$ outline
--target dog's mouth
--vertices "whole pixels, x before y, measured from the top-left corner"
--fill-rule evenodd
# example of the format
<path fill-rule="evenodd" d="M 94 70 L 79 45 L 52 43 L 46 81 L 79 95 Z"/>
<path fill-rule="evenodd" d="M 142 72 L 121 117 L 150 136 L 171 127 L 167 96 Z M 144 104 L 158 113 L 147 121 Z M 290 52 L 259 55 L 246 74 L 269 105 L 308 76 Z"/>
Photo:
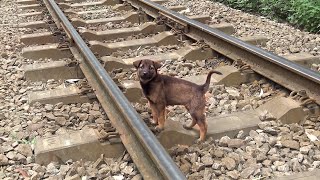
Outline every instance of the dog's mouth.
<path fill-rule="evenodd" d="M 153 75 L 148 73 L 146 74 L 140 74 L 140 79 L 142 82 L 146 82 L 151 80 L 153 77 Z"/>

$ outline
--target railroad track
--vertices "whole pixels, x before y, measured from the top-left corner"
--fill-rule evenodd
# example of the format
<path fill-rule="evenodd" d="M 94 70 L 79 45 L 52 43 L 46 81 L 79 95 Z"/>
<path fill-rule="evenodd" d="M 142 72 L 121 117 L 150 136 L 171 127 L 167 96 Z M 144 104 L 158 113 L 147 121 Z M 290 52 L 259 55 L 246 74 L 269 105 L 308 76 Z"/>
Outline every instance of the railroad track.
<path fill-rule="evenodd" d="M 149 58 L 164 62 L 164 67 L 178 61 L 196 61 L 200 64 L 202 59 L 215 59 L 207 69 L 218 67 L 225 75 L 220 79 L 216 77 L 215 84 L 236 85 L 256 80 L 258 74 L 286 88 L 291 94 L 289 98 L 279 100 L 265 106 L 266 110 L 276 113 L 269 107 L 278 104 L 285 104 L 289 102 L 290 106 L 284 108 L 286 113 L 274 115 L 286 123 L 294 122 L 303 123 L 308 118 L 319 118 L 319 105 L 320 74 L 284 58 L 266 51 L 252 44 L 262 45 L 267 38 L 255 37 L 250 37 L 240 40 L 229 35 L 233 32 L 232 27 L 226 24 L 211 24 L 209 16 L 184 16 L 178 13 L 186 9 L 181 6 L 172 6 L 164 1 L 134 0 L 129 0 L 122 2 L 116 0 L 91 2 L 84 4 L 80 2 L 47 0 L 41 1 L 25 0 L 19 2 L 28 13 L 20 16 L 25 17 L 43 16 L 39 9 L 46 12 L 47 22 L 36 21 L 19 24 L 21 28 L 29 28 L 35 33 L 24 35 L 21 40 L 26 46 L 21 54 L 28 59 L 45 59 L 48 63 L 31 65 L 25 68 L 25 78 L 30 81 L 35 81 L 53 79 L 68 79 L 75 78 L 88 80 L 76 87 L 72 86 L 66 89 L 47 92 L 36 92 L 31 94 L 29 101 L 32 105 L 37 102 L 52 104 L 62 101 L 68 103 L 85 102 L 97 98 L 107 115 L 116 131 L 111 130 L 104 134 L 108 143 L 112 145 L 114 136 L 120 135 L 121 141 L 142 175 L 146 179 L 185 179 L 184 175 L 179 169 L 130 103 L 144 103 L 137 81 L 132 81 L 134 74 L 129 70 L 125 70 L 130 74 L 122 79 L 116 76 L 126 69 L 132 68 L 132 62 L 139 59 Z M 170 140 L 170 130 L 165 133 L 159 135 L 161 143 L 166 147 L 171 147 L 175 144 L 183 143 L 190 144 L 195 136 L 178 129 L 178 134 L 187 134 L 176 139 Z M 52 160 L 60 155 L 45 153 L 51 146 L 46 147 L 42 144 L 43 151 L 37 150 L 38 161 L 44 161 L 49 156 L 56 156 Z M 217 138 L 229 133 L 233 134 L 242 127 L 237 129 L 216 131 L 208 133 Z M 259 120 L 255 111 L 251 116 L 248 130 L 257 126 Z M 204 82 L 204 76 L 190 76 L 186 78 L 195 82 Z M 91 14 L 97 14 L 98 19 L 90 19 Z M 49 29 L 50 31 L 34 30 L 34 28 Z M 223 61 L 227 66 L 216 66 Z M 70 61 L 60 61 L 64 58 L 73 59 Z M 298 109 L 292 114 L 288 113 L 293 109 Z M 148 52 L 141 52 L 140 49 L 148 49 Z M 208 124 L 210 128 L 218 124 Z M 223 60 L 214 58 L 223 56 Z M 193 63 L 186 63 L 188 68 Z M 308 60 L 298 59 L 304 63 Z M 30 13 L 29 8 L 36 10 Z M 160 48 L 152 49 L 153 45 Z M 186 140 L 182 140 L 187 137 L 193 137 Z M 239 115 L 239 119 L 244 118 Z"/>

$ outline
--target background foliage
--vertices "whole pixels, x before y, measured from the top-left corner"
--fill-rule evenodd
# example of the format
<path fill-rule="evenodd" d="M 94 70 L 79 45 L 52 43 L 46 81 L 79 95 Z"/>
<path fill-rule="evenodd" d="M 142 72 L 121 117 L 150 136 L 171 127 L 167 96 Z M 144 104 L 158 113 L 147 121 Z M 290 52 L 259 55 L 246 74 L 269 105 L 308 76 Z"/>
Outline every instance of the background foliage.
<path fill-rule="evenodd" d="M 286 21 L 293 25 L 304 29 L 314 33 L 320 33 L 320 0 L 214 0 L 214 1 L 223 3 L 233 8 L 240 9 L 247 12 L 257 13 L 261 15 L 280 20 Z"/>

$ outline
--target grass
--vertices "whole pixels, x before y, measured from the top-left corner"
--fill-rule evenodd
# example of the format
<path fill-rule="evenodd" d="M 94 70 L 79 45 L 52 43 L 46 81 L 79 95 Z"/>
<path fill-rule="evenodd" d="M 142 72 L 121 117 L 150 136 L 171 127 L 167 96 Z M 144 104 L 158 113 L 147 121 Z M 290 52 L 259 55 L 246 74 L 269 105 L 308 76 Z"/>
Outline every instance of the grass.
<path fill-rule="evenodd" d="M 254 13 L 274 19 L 288 22 L 294 26 L 305 30 L 314 33 L 320 33 L 320 0 L 214 0 L 212 1 L 220 2 L 224 4 L 233 8 L 242 10 L 247 12 Z"/>

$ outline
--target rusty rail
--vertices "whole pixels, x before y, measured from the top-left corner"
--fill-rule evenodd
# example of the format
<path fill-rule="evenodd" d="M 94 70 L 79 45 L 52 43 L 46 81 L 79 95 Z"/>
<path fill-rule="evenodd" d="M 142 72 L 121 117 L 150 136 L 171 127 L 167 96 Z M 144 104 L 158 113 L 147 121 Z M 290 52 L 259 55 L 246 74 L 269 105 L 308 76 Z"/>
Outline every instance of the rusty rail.
<path fill-rule="evenodd" d="M 128 152 L 138 168 L 144 179 L 173 179 L 177 180 L 186 178 L 162 146 L 137 113 L 118 87 L 113 81 L 88 47 L 78 33 L 58 6 L 53 0 L 44 0 L 47 7 L 54 14 L 53 16 L 58 18 L 61 26 L 67 34 L 71 43 L 70 50 L 77 59 L 80 59 L 80 66 L 88 81 L 95 91 L 97 97 L 112 123 L 119 133 L 122 141 Z"/>
<path fill-rule="evenodd" d="M 162 6 L 149 0 L 127 0 L 131 5 L 138 9 L 140 8 L 149 15 L 155 18 L 162 16 L 166 18 L 177 27 L 183 30 L 184 35 L 196 40 L 203 40 L 214 50 L 233 60 L 240 60 L 249 65 L 254 71 L 287 88 L 293 91 L 297 91 L 305 90 L 310 98 L 314 99 L 317 104 L 320 104 L 320 73 L 313 71 L 279 56 L 255 46 L 246 43 L 234 37 L 228 35 L 218 30 L 212 28 L 204 24 L 189 18 Z"/>

